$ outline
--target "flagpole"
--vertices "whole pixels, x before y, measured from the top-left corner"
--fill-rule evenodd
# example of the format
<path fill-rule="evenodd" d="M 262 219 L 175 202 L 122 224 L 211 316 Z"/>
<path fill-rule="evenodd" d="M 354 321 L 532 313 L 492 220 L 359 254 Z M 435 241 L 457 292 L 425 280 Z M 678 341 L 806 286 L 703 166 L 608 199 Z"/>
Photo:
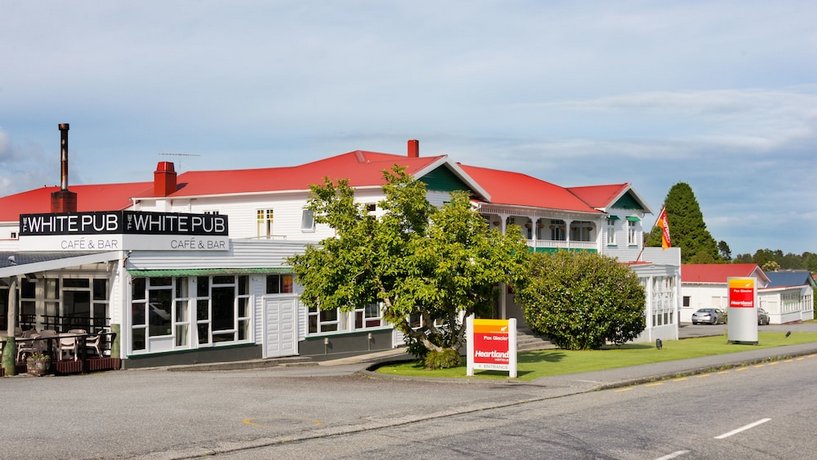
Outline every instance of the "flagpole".
<path fill-rule="evenodd" d="M 653 230 L 656 227 L 661 217 L 665 210 L 665 206 L 662 206 L 661 210 L 658 214 L 655 222 L 653 226 Z M 642 247 L 636 259 L 636 262 L 641 261 L 641 258 L 644 250 L 646 246 L 645 243 L 647 242 L 642 242 Z M 663 235 L 662 237 L 662 242 L 663 240 Z M 662 231 L 663 233 L 663 228 Z"/>

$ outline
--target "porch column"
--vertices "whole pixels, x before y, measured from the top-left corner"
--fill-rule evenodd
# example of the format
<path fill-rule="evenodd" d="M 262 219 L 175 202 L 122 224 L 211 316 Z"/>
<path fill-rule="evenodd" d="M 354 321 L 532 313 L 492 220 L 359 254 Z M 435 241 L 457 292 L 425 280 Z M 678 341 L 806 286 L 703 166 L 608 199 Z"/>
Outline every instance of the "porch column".
<path fill-rule="evenodd" d="M 10 279 L 8 304 L 7 325 L 7 340 L 3 351 L 2 360 L 2 364 L 5 375 L 10 376 L 16 375 L 16 353 L 15 331 L 17 324 L 17 314 L 18 310 L 17 299 L 17 288 L 18 278 L 15 276 Z"/>
<path fill-rule="evenodd" d="M 500 311 L 499 313 L 500 319 L 507 319 L 506 302 L 506 296 L 507 288 L 505 283 L 500 283 L 499 288 L 499 303 Z"/>
<path fill-rule="evenodd" d="M 653 318 L 652 314 L 653 308 L 652 304 L 653 284 L 653 277 L 648 275 L 646 284 L 645 295 L 646 319 L 647 330 L 648 334 L 648 340 L 652 341 L 653 323 Z"/>
<path fill-rule="evenodd" d="M 504 214 L 498 214 L 500 218 L 500 227 L 501 233 L 504 235 L 506 233 L 507 221 L 508 216 Z"/>
<path fill-rule="evenodd" d="M 571 231 L 571 227 L 573 220 L 569 219 L 565 219 L 565 243 L 567 248 L 571 248 L 571 236 L 570 238 Z"/>

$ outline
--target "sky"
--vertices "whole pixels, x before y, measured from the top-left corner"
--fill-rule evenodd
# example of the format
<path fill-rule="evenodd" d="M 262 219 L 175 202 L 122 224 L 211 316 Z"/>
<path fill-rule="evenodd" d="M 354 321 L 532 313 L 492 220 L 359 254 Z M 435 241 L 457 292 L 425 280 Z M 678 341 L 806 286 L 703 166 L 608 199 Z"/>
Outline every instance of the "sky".
<path fill-rule="evenodd" d="M 817 29 L 817 3 L 810 1 L 456 1 L 273 1 L 267 0 L 96 2 L 0 1 L 0 196 L 59 182 L 59 122 L 69 122 L 70 184 L 150 181 L 157 161 L 175 161 L 177 171 L 290 166 L 358 149 L 404 154 L 407 139 L 420 139 L 420 155 L 447 154 L 454 162 L 522 172 L 564 187 L 629 182 L 653 210 L 650 226 L 672 184 L 685 181 L 692 187 L 713 238 L 727 242 L 734 255 L 767 248 L 797 253 L 817 251 Z"/>

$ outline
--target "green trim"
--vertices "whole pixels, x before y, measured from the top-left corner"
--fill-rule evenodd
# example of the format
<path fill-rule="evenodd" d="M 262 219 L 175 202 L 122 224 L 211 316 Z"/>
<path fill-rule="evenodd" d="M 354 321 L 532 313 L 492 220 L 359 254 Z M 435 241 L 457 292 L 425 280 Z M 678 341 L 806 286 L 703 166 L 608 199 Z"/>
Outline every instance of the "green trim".
<path fill-rule="evenodd" d="M 643 206 L 641 205 L 632 193 L 629 190 L 613 204 L 612 208 L 627 209 L 644 210 Z"/>
<path fill-rule="evenodd" d="M 205 351 L 242 348 L 245 348 L 259 346 L 254 342 L 243 343 L 226 345 L 212 346 L 208 344 L 205 347 L 162 351 L 150 353 L 143 353 L 127 355 L 127 359 L 135 361 L 142 359 L 171 355 L 187 354 Z"/>
<path fill-rule="evenodd" d="M 609 215 L 608 214 L 607 219 L 611 221 L 615 221 L 620 220 L 620 217 L 615 215 Z"/>
<path fill-rule="evenodd" d="M 529 252 L 544 253 L 555 253 L 559 251 L 580 252 L 589 252 L 594 253 L 598 252 L 597 249 L 570 248 L 535 248 L 529 247 Z"/>
<path fill-rule="evenodd" d="M 288 274 L 292 273 L 292 268 L 288 267 L 268 267 L 264 268 L 215 268 L 183 269 L 157 269 L 153 270 L 133 269 L 127 270 L 132 277 L 144 277 L 148 278 L 155 277 L 170 277 L 193 276 L 228 275 L 272 274 Z"/>
<path fill-rule="evenodd" d="M 471 192 L 471 188 L 445 166 L 440 166 L 419 178 L 419 180 L 425 183 L 428 190 L 449 192 L 454 191 L 466 191 Z"/>
<path fill-rule="evenodd" d="M 635 216 L 627 216 L 626 219 L 627 221 L 634 222 L 640 222 L 641 219 Z"/>

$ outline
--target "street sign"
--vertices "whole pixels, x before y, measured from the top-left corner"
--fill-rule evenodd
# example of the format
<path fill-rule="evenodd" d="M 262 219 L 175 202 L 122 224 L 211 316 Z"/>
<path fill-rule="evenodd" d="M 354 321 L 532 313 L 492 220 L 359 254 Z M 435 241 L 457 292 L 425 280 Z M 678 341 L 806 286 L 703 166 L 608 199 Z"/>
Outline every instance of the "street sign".
<path fill-rule="evenodd" d="M 758 343 L 757 312 L 758 305 L 757 292 L 757 280 L 753 277 L 728 277 L 727 281 L 728 297 L 728 342 L 753 343 Z"/>

